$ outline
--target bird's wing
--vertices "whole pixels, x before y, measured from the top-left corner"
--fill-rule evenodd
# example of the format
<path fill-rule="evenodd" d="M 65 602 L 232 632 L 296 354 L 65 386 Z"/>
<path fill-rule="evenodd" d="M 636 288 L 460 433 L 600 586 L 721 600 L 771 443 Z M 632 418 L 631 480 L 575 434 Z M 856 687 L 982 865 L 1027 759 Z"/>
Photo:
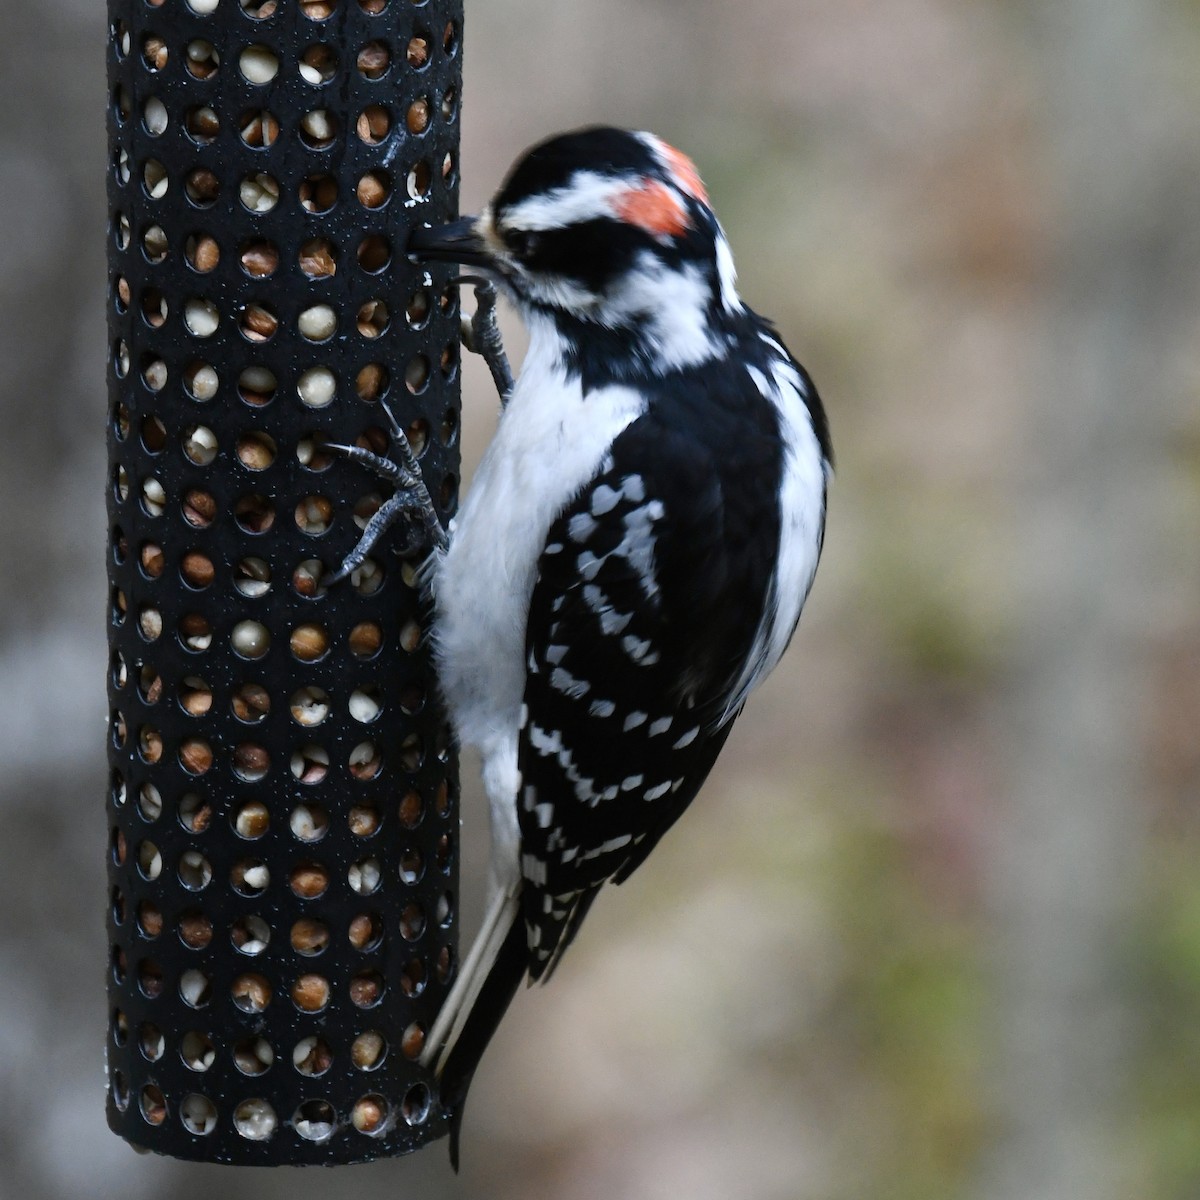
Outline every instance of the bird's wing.
<path fill-rule="evenodd" d="M 517 803 L 522 835 L 523 911 L 529 935 L 531 977 L 549 976 L 602 882 L 627 877 L 698 792 L 728 734 L 733 715 L 721 720 L 731 684 L 747 655 L 758 615 L 731 611 L 731 601 L 746 584 L 713 453 L 685 430 L 668 427 L 648 413 L 621 434 L 599 472 L 552 525 L 540 560 L 527 631 L 527 679 L 518 760 L 522 781 Z"/>

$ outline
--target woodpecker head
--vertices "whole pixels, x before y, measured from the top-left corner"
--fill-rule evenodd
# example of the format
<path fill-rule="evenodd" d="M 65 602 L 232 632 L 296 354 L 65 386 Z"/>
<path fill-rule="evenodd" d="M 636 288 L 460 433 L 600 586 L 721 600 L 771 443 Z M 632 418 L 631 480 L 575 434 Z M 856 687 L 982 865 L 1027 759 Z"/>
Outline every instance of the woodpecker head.
<path fill-rule="evenodd" d="M 711 357 L 722 323 L 741 310 L 730 248 L 709 205 L 705 188 L 691 159 L 651 134 L 596 127 L 557 136 L 526 152 L 481 215 L 414 233 L 408 248 L 416 258 L 449 260 L 484 270 L 498 281 L 533 325 L 539 316 L 551 318 L 561 331 L 585 337 L 589 328 L 633 337 L 647 343 L 646 352 L 680 367 Z"/>

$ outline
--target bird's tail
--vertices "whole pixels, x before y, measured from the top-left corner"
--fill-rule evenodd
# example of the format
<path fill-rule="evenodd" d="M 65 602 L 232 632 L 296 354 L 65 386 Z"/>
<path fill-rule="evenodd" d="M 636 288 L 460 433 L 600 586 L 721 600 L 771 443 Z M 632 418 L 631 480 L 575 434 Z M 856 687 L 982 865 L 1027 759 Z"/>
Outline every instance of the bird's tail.
<path fill-rule="evenodd" d="M 490 968 L 485 967 L 486 973 L 469 1008 L 455 1020 L 455 1029 L 443 1053 L 439 1076 L 440 1105 L 449 1117 L 449 1146 L 451 1166 L 457 1172 L 459 1164 L 459 1137 L 466 1097 L 476 1069 L 485 1050 L 524 978 L 529 959 L 525 924 L 518 904 Z"/>

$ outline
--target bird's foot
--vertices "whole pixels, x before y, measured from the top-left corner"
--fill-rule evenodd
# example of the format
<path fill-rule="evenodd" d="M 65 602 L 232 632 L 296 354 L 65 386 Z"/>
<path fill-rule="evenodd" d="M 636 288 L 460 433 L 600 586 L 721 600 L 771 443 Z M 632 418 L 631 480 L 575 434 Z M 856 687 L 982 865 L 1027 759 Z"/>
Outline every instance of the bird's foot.
<path fill-rule="evenodd" d="M 497 292 L 494 283 L 484 276 L 472 275 L 456 276 L 452 283 L 472 284 L 476 302 L 475 313 L 462 319 L 461 338 L 467 349 L 480 355 L 487 365 L 497 388 L 502 406 L 507 404 L 515 384 L 496 319 Z"/>
<path fill-rule="evenodd" d="M 386 531 L 403 518 L 410 518 L 421 527 L 428 550 L 445 550 L 447 543 L 446 533 L 442 528 L 415 455 L 405 433 L 386 403 L 380 403 L 390 427 L 393 442 L 392 455 L 387 458 L 357 446 L 326 442 L 324 448 L 361 465 L 394 485 L 396 491 L 374 514 L 367 523 L 357 544 L 327 582 L 331 585 L 348 578 L 364 561 Z"/>

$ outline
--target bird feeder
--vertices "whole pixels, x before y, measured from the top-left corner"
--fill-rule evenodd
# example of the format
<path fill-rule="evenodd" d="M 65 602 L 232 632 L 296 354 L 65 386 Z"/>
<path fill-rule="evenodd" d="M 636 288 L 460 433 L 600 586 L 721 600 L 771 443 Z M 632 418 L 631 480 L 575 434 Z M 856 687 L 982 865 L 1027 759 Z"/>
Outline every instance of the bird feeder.
<path fill-rule="evenodd" d="M 445 267 L 414 266 L 404 252 L 412 228 L 456 215 L 462 0 L 108 0 L 108 699 L 108 1123 L 135 1146 L 187 1159 L 245 1164 L 347 1163 L 408 1152 L 445 1132 L 430 1074 L 416 1061 L 456 967 L 457 764 L 432 675 L 415 552 L 379 550 L 347 581 L 325 586 L 386 494 L 378 479 L 323 447 L 331 441 L 387 451 L 389 404 L 411 441 L 443 523 L 455 507 L 459 466 L 459 306 Z"/>

